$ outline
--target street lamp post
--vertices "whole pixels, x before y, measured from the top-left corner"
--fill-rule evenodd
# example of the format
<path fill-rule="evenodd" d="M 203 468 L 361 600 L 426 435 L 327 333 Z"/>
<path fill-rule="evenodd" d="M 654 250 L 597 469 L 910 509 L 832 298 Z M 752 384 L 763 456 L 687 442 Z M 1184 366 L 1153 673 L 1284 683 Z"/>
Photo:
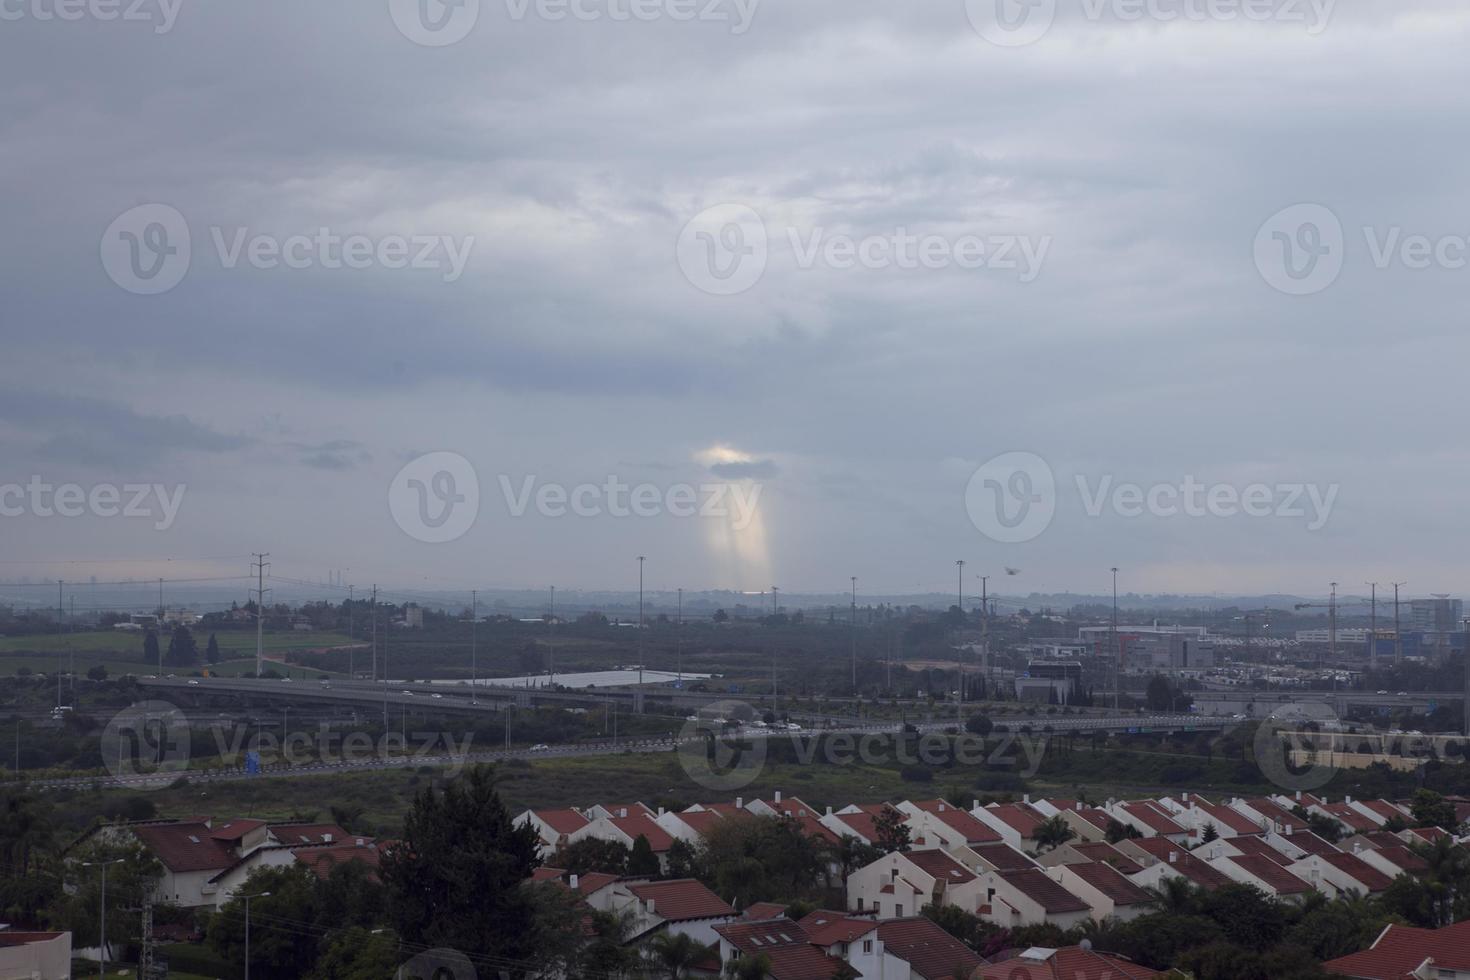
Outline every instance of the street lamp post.
<path fill-rule="evenodd" d="M 856 604 L 855 597 L 857 576 L 851 576 L 852 594 L 850 612 L 851 665 L 852 685 L 855 697 L 857 692 L 856 669 Z"/>
<path fill-rule="evenodd" d="M 111 865 L 124 863 L 125 859 L 120 858 L 111 861 L 93 862 L 83 862 L 82 867 L 90 867 L 97 866 L 101 868 L 101 880 L 99 936 L 99 977 L 105 977 L 107 957 L 106 922 L 106 892 L 107 868 Z"/>
<path fill-rule="evenodd" d="M 963 569 L 966 564 L 964 560 L 956 560 L 958 579 L 957 599 L 959 614 L 959 621 L 961 633 L 960 637 L 961 645 L 957 645 L 956 652 L 959 683 L 957 698 L 957 718 L 962 714 L 962 706 L 965 700 L 965 676 L 963 660 L 964 654 L 962 643 L 965 619 L 963 607 Z"/>
<path fill-rule="evenodd" d="M 637 560 L 639 564 L 639 608 L 638 631 L 638 682 L 641 689 L 643 681 L 644 639 L 643 635 L 644 625 L 644 568 L 645 556 L 638 556 Z"/>
<path fill-rule="evenodd" d="M 1122 655 L 1118 635 L 1117 576 L 1119 568 L 1111 567 L 1113 596 L 1111 628 L 1113 653 L 1115 658 L 1114 667 L 1114 704 L 1115 712 L 1119 710 L 1120 702 Z"/>
<path fill-rule="evenodd" d="M 268 891 L 251 895 L 241 896 L 244 902 L 245 914 L 244 949 L 244 980 L 249 980 L 250 974 L 250 899 L 268 897 L 272 894 Z"/>

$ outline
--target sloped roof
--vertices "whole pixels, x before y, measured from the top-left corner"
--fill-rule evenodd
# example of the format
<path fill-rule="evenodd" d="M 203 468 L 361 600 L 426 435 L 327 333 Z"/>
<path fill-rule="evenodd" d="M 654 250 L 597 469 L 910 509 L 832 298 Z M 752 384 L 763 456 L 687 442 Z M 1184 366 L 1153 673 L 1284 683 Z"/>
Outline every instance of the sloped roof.
<path fill-rule="evenodd" d="M 1259 837 L 1247 836 L 1242 836 L 1228 840 L 1228 844 L 1243 853 L 1263 857 L 1275 862 L 1283 867 L 1287 867 L 1295 862 Z"/>
<path fill-rule="evenodd" d="M 1059 884 L 1038 868 L 998 872 L 998 876 L 1039 905 L 1049 914 L 1089 911 L 1091 906 Z"/>
<path fill-rule="evenodd" d="M 1198 810 L 1204 813 L 1211 822 L 1229 829 L 1238 835 L 1262 835 L 1264 830 L 1246 816 L 1227 806 L 1195 800 Z"/>
<path fill-rule="evenodd" d="M 1322 968 L 1326 973 L 1367 980 L 1401 980 L 1425 961 L 1432 958 L 1437 968 L 1460 971 L 1470 971 L 1470 920 L 1434 930 L 1389 924 L 1369 949 L 1324 963 Z"/>
<path fill-rule="evenodd" d="M 236 854 L 221 841 L 211 836 L 209 828 L 202 823 L 177 823 L 134 827 L 130 830 L 166 868 L 175 873 L 210 870 L 217 871 L 228 867 L 236 861 Z"/>
<path fill-rule="evenodd" d="M 1044 958 L 1024 955 L 1003 962 L 981 967 L 975 980 L 1154 980 L 1163 974 L 1114 955 L 1073 947 L 1060 949 L 1039 951 L 1028 950 L 1027 954 L 1038 952 L 1048 954 Z"/>
<path fill-rule="evenodd" d="M 1094 842 L 1084 842 L 1074 841 L 1069 844 L 1073 851 L 1093 861 L 1108 864 L 1127 876 L 1143 870 L 1141 865 L 1113 845 L 1104 841 Z"/>
<path fill-rule="evenodd" d="M 1351 805 L 1345 803 L 1322 804 L 1318 808 L 1354 831 L 1363 832 L 1379 829 L 1378 822 L 1365 815 Z"/>
<path fill-rule="evenodd" d="M 270 824 L 267 829 L 277 840 L 284 844 L 317 844 L 330 843 L 326 838 L 330 836 L 332 842 L 350 841 L 354 843 L 359 838 L 366 840 L 372 839 L 366 835 L 352 835 L 340 826 L 330 823 L 319 824 Z"/>
<path fill-rule="evenodd" d="M 975 874 L 944 851 L 936 849 L 906 852 L 904 856 L 914 865 L 936 879 L 953 885 L 971 881 L 977 878 Z"/>
<path fill-rule="evenodd" d="M 1186 829 L 1166 814 L 1164 810 L 1152 801 L 1123 802 L 1121 808 L 1158 835 L 1179 835 L 1187 833 Z"/>
<path fill-rule="evenodd" d="M 1279 894 L 1299 894 L 1312 890 L 1309 884 L 1274 861 L 1264 856 L 1250 854 L 1226 858 L 1237 866 Z"/>
<path fill-rule="evenodd" d="M 1380 848 L 1375 852 L 1405 872 L 1420 872 L 1428 870 L 1428 864 L 1424 859 L 1405 846 L 1386 847 Z"/>
<path fill-rule="evenodd" d="M 809 945 L 809 936 L 801 925 L 783 916 L 765 920 L 732 922 L 714 926 L 714 931 L 736 948 L 748 953 L 765 952 L 784 946 Z"/>
<path fill-rule="evenodd" d="M 827 910 L 817 910 L 799 920 L 799 924 L 809 937 L 809 941 L 816 946 L 827 947 L 840 942 L 850 942 L 872 931 L 878 924 L 874 919 L 847 915 L 846 913 Z"/>
<path fill-rule="evenodd" d="M 301 846 L 292 848 L 296 861 L 306 866 L 319 878 L 326 879 L 337 866 L 347 863 L 360 863 L 375 871 L 379 867 L 381 855 L 375 846 L 357 846 L 351 842 L 344 844 Z"/>
<path fill-rule="evenodd" d="M 673 815 L 683 822 L 700 835 L 704 835 L 714 827 L 722 823 L 727 819 L 717 811 L 709 810 L 702 811 L 684 811 Z"/>
<path fill-rule="evenodd" d="M 908 962 L 913 973 L 923 980 L 946 980 L 957 975 L 970 976 L 982 961 L 975 952 L 927 918 L 912 917 L 886 920 L 878 924 L 878 935 L 888 953 Z"/>
<path fill-rule="evenodd" d="M 654 903 L 654 914 L 668 921 L 681 921 L 736 916 L 736 910 L 700 882 L 693 879 L 675 879 L 662 881 L 627 885 L 628 891 L 641 901 Z"/>
<path fill-rule="evenodd" d="M 1010 804 L 994 804 L 985 808 L 985 810 L 1019 833 L 1023 839 L 1033 839 L 1036 831 L 1046 820 L 1039 812 L 1024 804 L 1008 803 Z"/>
<path fill-rule="evenodd" d="M 1231 879 L 1222 872 L 1187 851 L 1183 851 L 1175 862 L 1167 862 L 1171 869 L 1206 890 L 1213 890 L 1234 883 Z"/>
<path fill-rule="evenodd" d="M 972 845 L 971 850 L 1000 871 L 1022 870 L 1037 867 L 1036 862 L 1021 852 L 1003 843 Z"/>
<path fill-rule="evenodd" d="M 1262 797 L 1252 797 L 1244 800 L 1245 805 L 1274 822 L 1281 824 L 1283 830 L 1289 826 L 1294 832 L 1308 831 L 1309 825 L 1307 821 L 1297 816 L 1268 798 Z"/>
<path fill-rule="evenodd" d="M 610 817 L 607 821 L 633 841 L 640 835 L 647 839 L 653 852 L 660 853 L 668 850 L 672 845 L 674 838 L 651 817 L 642 812 L 624 817 Z"/>
<path fill-rule="evenodd" d="M 929 800 L 927 801 L 912 801 L 914 805 L 923 811 L 930 814 L 960 834 L 968 844 L 1000 842 L 1003 838 L 995 829 L 977 818 L 967 810 L 955 806 L 947 801 L 941 800 Z"/>
<path fill-rule="evenodd" d="M 1341 851 L 1337 847 L 1314 833 L 1308 832 L 1296 832 L 1285 836 L 1286 841 L 1296 847 L 1311 854 L 1323 855 Z"/>
<path fill-rule="evenodd" d="M 1391 885 L 1392 879 L 1357 856 L 1345 853 L 1322 855 L 1319 859 L 1346 873 L 1365 887 L 1370 894 L 1383 891 Z"/>
<path fill-rule="evenodd" d="M 585 827 L 590 821 L 581 813 L 574 809 L 565 808 L 561 809 L 544 809 L 531 811 L 535 816 L 558 834 L 570 834 Z"/>
<path fill-rule="evenodd" d="M 1076 875 L 1108 898 L 1116 905 L 1129 906 L 1145 904 L 1152 900 L 1150 894 L 1113 868 L 1103 863 L 1081 863 L 1065 866 L 1066 870 Z"/>
<path fill-rule="evenodd" d="M 247 834 L 266 826 L 265 821 L 250 819 L 233 819 L 212 828 L 210 832 L 211 836 L 218 840 L 225 841 L 239 840 Z"/>
<path fill-rule="evenodd" d="M 745 919 L 755 921 L 779 918 L 786 915 L 787 906 L 782 904 L 767 902 L 757 902 L 746 908 L 742 914 Z"/>

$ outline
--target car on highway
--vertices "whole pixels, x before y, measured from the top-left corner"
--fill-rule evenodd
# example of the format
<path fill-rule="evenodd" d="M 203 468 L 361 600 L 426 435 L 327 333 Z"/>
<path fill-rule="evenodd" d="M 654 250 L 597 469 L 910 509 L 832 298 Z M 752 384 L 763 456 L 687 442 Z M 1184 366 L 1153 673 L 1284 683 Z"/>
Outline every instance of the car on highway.
<path fill-rule="evenodd" d="M 531 746 L 529 751 L 535 752 L 548 751 L 550 747 L 544 743 L 538 743 Z"/>
<path fill-rule="evenodd" d="M 1380 690 L 1375 693 L 1379 696 L 1387 696 L 1389 692 L 1385 690 Z"/>
<path fill-rule="evenodd" d="M 282 677 L 282 682 L 286 682 L 289 683 L 294 681 L 290 676 Z"/>
<path fill-rule="evenodd" d="M 405 697 L 413 697 L 413 692 L 405 690 L 400 693 Z"/>
<path fill-rule="evenodd" d="M 187 682 L 189 686 L 199 686 L 200 682 L 194 679 L 192 679 Z"/>
<path fill-rule="evenodd" d="M 788 722 L 785 727 L 789 731 L 801 731 L 802 727 L 800 724 L 792 722 Z"/>
<path fill-rule="evenodd" d="M 430 695 L 432 699 L 443 699 L 443 695 L 438 693 L 434 693 Z"/>
<path fill-rule="evenodd" d="M 1409 692 L 1404 691 L 1399 691 L 1397 694 L 1398 697 L 1407 697 Z"/>

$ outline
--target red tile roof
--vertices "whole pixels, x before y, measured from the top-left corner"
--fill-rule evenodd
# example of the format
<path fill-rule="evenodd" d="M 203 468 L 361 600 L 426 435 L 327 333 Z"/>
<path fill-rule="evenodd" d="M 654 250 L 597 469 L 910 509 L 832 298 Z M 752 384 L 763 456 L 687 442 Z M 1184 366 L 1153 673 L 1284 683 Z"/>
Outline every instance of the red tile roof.
<path fill-rule="evenodd" d="M 565 809 L 532 810 L 535 816 L 558 834 L 570 834 L 585 827 L 590 821 L 581 813 L 573 809 Z"/>
<path fill-rule="evenodd" d="M 1364 832 L 1378 829 L 1379 824 L 1347 803 L 1323 804 L 1317 808 L 1329 815 L 1352 830 L 1358 832 Z"/>
<path fill-rule="evenodd" d="M 1094 807 L 1087 807 L 1080 810 L 1068 811 L 1100 830 L 1106 831 L 1112 818 L 1102 809 Z"/>
<path fill-rule="evenodd" d="M 716 811 L 707 810 L 703 811 L 685 811 L 674 815 L 703 837 L 714 827 L 724 822 L 726 818 Z"/>
<path fill-rule="evenodd" d="M 1015 871 L 997 872 L 998 876 L 1039 905 L 1049 914 L 1089 911 L 1092 907 L 1037 868 Z"/>
<path fill-rule="evenodd" d="M 1272 799 L 1261 797 L 1247 798 L 1244 803 L 1251 809 L 1272 821 L 1281 825 L 1282 832 L 1289 826 L 1295 833 L 1308 830 L 1309 826 L 1308 822 L 1275 803 Z"/>
<path fill-rule="evenodd" d="M 293 851 L 296 861 L 306 866 L 318 877 L 324 879 L 328 878 L 337 866 L 347 863 L 360 863 L 374 871 L 378 868 L 381 856 L 376 846 L 357 846 L 353 843 L 343 844 L 319 845 L 296 847 Z"/>
<path fill-rule="evenodd" d="M 1069 947 L 1053 951 L 1044 960 L 1021 957 L 981 967 L 974 980 L 1154 980 L 1165 975 L 1117 956 L 1074 947 Z"/>
<path fill-rule="evenodd" d="M 644 903 L 654 902 L 653 914 L 670 921 L 683 921 L 736 916 L 735 910 L 700 882 L 693 879 L 675 879 L 664 881 L 627 885 L 628 891 Z"/>
<path fill-rule="evenodd" d="M 1337 847 L 1314 833 L 1300 831 L 1284 837 L 1287 842 L 1296 847 L 1311 854 L 1329 854 L 1341 851 Z"/>
<path fill-rule="evenodd" d="M 1163 836 L 1187 834 L 1186 829 L 1167 815 L 1164 810 L 1151 801 L 1138 801 L 1121 804 L 1122 809 L 1156 834 Z"/>
<path fill-rule="evenodd" d="M 974 880 L 977 876 L 943 850 L 933 849 L 907 852 L 904 856 L 916 867 L 938 880 L 947 882 L 952 885 Z"/>
<path fill-rule="evenodd" d="M 1324 963 L 1323 969 L 1325 973 L 1366 980 L 1402 980 L 1427 960 L 1432 959 L 1436 968 L 1470 972 L 1470 920 L 1435 930 L 1395 925 L 1388 925 L 1369 949 Z"/>
<path fill-rule="evenodd" d="M 1264 856 L 1247 854 L 1233 857 L 1227 859 L 1278 894 L 1300 894 L 1312 890 L 1309 884 L 1277 863 Z"/>
<path fill-rule="evenodd" d="M 206 870 L 217 871 L 228 867 L 236 861 L 236 854 L 222 842 L 212 837 L 208 827 L 201 823 L 177 823 L 134 827 L 130 829 L 166 868 L 175 873 Z"/>
<path fill-rule="evenodd" d="M 871 842 L 877 840 L 877 832 L 873 815 L 866 812 L 858 812 L 856 813 L 834 814 L 835 818 L 840 821 L 847 829 L 841 833 L 841 836 L 853 836 Z"/>
<path fill-rule="evenodd" d="M 874 919 L 847 915 L 846 913 L 827 910 L 817 910 L 799 920 L 799 924 L 809 937 L 809 942 L 819 947 L 829 947 L 840 942 L 851 942 L 872 931 L 878 925 Z"/>
<path fill-rule="evenodd" d="M 589 872 L 578 876 L 576 892 L 585 897 L 619 880 L 617 875 L 598 872 Z M 551 881 L 570 887 L 570 875 L 565 869 L 542 867 L 534 870 L 530 880 L 534 882 Z"/>
<path fill-rule="evenodd" d="M 1004 839 L 996 830 L 975 817 L 968 811 L 943 800 L 931 800 L 927 801 L 913 801 L 914 805 L 925 812 L 931 814 L 945 824 L 961 834 L 967 844 L 1000 842 Z"/>
<path fill-rule="evenodd" d="M 1021 870 L 1037 867 L 1036 862 L 1017 850 L 1004 843 L 975 845 L 971 850 L 999 871 Z"/>
<path fill-rule="evenodd" d="M 1167 862 L 1172 870 L 1197 885 L 1207 890 L 1214 890 L 1234 882 L 1222 872 L 1186 851 L 1181 851 L 1176 862 Z"/>
<path fill-rule="evenodd" d="M 1283 867 L 1287 867 L 1295 862 L 1290 858 L 1258 837 L 1248 836 L 1242 836 L 1231 839 L 1226 843 L 1244 854 L 1259 856 L 1273 861 Z"/>
<path fill-rule="evenodd" d="M 327 823 L 325 824 L 273 824 L 268 827 L 271 834 L 283 844 L 319 844 L 344 841 L 355 844 L 357 838 L 372 839 L 364 835 L 352 835 L 338 825 Z M 326 840 L 330 835 L 331 841 Z"/>
<path fill-rule="evenodd" d="M 1428 864 L 1424 859 L 1404 846 L 1380 848 L 1375 852 L 1405 872 L 1422 872 L 1428 870 Z"/>
<path fill-rule="evenodd" d="M 1081 863 L 1065 866 L 1067 871 L 1076 875 L 1112 901 L 1115 905 L 1126 906 L 1143 905 L 1152 900 L 1150 894 L 1113 868 L 1103 863 Z"/>
<path fill-rule="evenodd" d="M 923 980 L 944 980 L 956 976 L 971 976 L 982 961 L 975 952 L 927 918 L 916 917 L 885 920 L 878 925 L 878 936 L 882 941 L 886 952 L 909 963 L 914 975 Z"/>
<path fill-rule="evenodd" d="M 609 822 L 632 841 L 641 835 L 647 839 L 654 853 L 661 853 L 668 850 L 672 845 L 674 838 L 647 814 L 639 813 L 624 817 L 610 817 Z"/>
<path fill-rule="evenodd" d="M 1205 822 L 1212 822 L 1218 827 L 1228 828 L 1238 835 L 1259 835 L 1264 833 L 1263 829 L 1253 821 L 1227 806 L 1196 800 L 1197 809 L 1206 815 L 1207 820 L 1200 822 L 1201 829 Z"/>
<path fill-rule="evenodd" d="M 800 945 L 761 951 L 768 958 L 770 965 L 768 975 L 774 980 L 830 980 L 845 965 L 844 961 L 826 954 L 816 947 L 809 945 Z"/>
<path fill-rule="evenodd" d="M 748 920 L 756 921 L 783 917 L 786 913 L 787 905 L 767 902 L 759 902 L 751 905 L 744 910 L 742 917 Z"/>
<path fill-rule="evenodd" d="M 1080 842 L 1074 841 L 1069 844 L 1072 850 L 1094 862 L 1098 862 L 1110 865 L 1123 874 L 1128 876 L 1144 869 L 1141 865 L 1114 846 L 1104 841 L 1096 842 Z"/>
<path fill-rule="evenodd" d="M 265 821 L 250 819 L 234 819 L 214 827 L 210 830 L 210 835 L 218 840 L 229 842 L 239 840 L 249 833 L 267 826 Z"/>
<path fill-rule="evenodd" d="M 1357 856 L 1345 853 L 1324 855 L 1319 859 L 1346 873 L 1365 887 L 1370 894 L 1381 892 L 1391 885 L 1392 879 Z"/>
<path fill-rule="evenodd" d="M 1024 804 L 994 804 L 985 808 L 987 812 L 1011 828 L 1019 832 L 1023 839 L 1033 839 L 1036 831 L 1046 819 L 1039 812 Z"/>
<path fill-rule="evenodd" d="M 1395 819 L 1402 821 L 1410 820 L 1410 816 L 1388 801 L 1379 799 L 1375 800 L 1364 800 L 1358 801 L 1360 805 L 1372 811 L 1379 816 L 1386 822 Z"/>
<path fill-rule="evenodd" d="M 809 937 L 802 925 L 782 916 L 762 921 L 743 921 L 716 925 L 713 930 L 736 948 L 744 952 L 760 952 L 783 946 L 809 945 Z"/>

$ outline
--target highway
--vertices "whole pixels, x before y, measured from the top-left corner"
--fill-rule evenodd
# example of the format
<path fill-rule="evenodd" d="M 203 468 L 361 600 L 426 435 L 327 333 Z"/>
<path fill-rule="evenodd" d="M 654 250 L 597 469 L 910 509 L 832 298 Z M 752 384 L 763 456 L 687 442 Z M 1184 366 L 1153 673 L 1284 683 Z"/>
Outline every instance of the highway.
<path fill-rule="evenodd" d="M 191 784 L 388 770 L 414 766 L 458 769 L 474 763 L 492 763 L 513 759 L 544 759 L 672 752 L 682 744 L 698 745 L 704 735 L 692 729 L 673 736 L 628 739 L 456 754 L 433 752 L 264 766 L 254 774 L 241 768 L 211 769 L 180 767 L 161 774 L 79 776 L 30 781 L 29 786 L 41 789 L 135 788 L 157 790 L 185 777 Z M 1227 719 L 1174 714 L 1120 717 L 1047 717 L 1015 722 L 1012 726 L 1002 725 L 986 740 L 1000 745 L 1006 738 L 1045 737 L 1069 733 L 1103 731 L 1148 734 L 1182 731 L 1218 731 L 1239 723 Z M 845 726 L 814 731 L 795 731 L 745 727 L 734 733 L 745 739 L 811 738 L 815 736 L 896 734 L 901 723 L 889 722 Z M 939 733 L 954 727 L 952 722 L 931 722 L 911 726 L 922 734 Z"/>

